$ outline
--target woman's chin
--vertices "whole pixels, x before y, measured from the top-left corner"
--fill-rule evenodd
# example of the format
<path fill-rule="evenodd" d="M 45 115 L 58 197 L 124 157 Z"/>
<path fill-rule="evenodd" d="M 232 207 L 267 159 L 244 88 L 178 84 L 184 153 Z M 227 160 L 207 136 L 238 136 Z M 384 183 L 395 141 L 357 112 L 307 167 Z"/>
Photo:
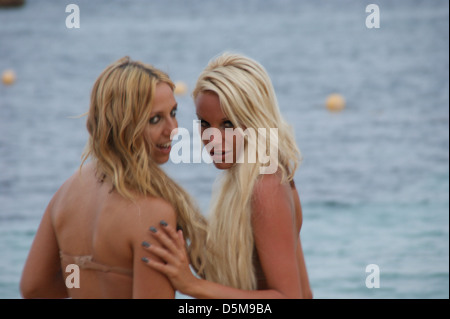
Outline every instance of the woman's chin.
<path fill-rule="evenodd" d="M 233 163 L 224 163 L 214 162 L 214 165 L 217 169 L 222 170 L 230 169 L 233 165 Z"/>
<path fill-rule="evenodd" d="M 167 163 L 170 157 L 169 155 L 164 155 L 166 156 L 154 156 L 153 159 L 157 164 L 161 165 Z"/>

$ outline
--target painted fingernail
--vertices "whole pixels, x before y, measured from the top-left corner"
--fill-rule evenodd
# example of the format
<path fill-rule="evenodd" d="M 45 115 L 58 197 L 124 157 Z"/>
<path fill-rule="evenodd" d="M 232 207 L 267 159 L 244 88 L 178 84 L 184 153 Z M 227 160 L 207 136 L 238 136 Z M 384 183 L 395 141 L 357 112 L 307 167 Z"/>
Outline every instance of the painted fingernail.
<path fill-rule="evenodd" d="M 168 226 L 168 223 L 163 220 L 161 220 L 160 223 L 160 225 L 164 226 Z"/>
<path fill-rule="evenodd" d="M 142 257 L 141 260 L 146 263 L 148 263 L 149 259 L 145 257 Z"/>
<path fill-rule="evenodd" d="M 176 229 L 177 231 L 182 230 L 183 232 L 183 228 L 179 225 L 177 225 Z"/>
<path fill-rule="evenodd" d="M 152 226 L 148 229 L 154 233 L 158 232 L 156 231 L 158 230 L 154 227 Z"/>
<path fill-rule="evenodd" d="M 143 246 L 147 248 L 151 246 L 151 244 L 145 241 L 143 241 L 142 243 L 142 247 Z"/>

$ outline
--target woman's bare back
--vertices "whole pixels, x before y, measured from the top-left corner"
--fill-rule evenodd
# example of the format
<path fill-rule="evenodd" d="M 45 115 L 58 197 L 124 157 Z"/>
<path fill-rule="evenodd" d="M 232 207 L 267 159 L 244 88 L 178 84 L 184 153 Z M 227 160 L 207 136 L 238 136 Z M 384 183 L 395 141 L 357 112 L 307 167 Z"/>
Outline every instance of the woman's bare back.
<path fill-rule="evenodd" d="M 69 263 L 80 263 L 80 288 L 69 288 L 69 296 L 75 298 L 131 298 L 133 294 L 133 273 L 135 269 L 135 261 L 140 266 L 140 243 L 148 231 L 148 226 L 163 219 L 176 223 L 174 212 L 166 202 L 160 199 L 139 197 L 136 202 L 126 199 L 112 189 L 112 184 L 107 180 L 102 181 L 96 172 L 93 164 L 89 163 L 67 180 L 57 193 L 51 203 L 51 217 L 58 243 L 62 254 L 61 264 L 63 272 Z M 83 265 L 86 259 L 93 261 L 97 268 L 90 265 Z M 151 290 L 154 285 L 149 284 L 146 290 Z M 66 272 L 65 278 L 73 273 Z M 148 276 L 148 268 L 143 275 Z M 157 275 L 154 273 L 149 276 Z"/>

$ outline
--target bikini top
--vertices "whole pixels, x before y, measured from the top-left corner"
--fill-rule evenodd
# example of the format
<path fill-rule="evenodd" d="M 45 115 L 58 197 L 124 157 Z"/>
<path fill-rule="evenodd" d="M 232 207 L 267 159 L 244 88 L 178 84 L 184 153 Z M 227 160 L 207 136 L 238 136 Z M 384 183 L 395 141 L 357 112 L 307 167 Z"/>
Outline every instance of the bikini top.
<path fill-rule="evenodd" d="M 119 267 L 109 266 L 99 263 L 93 260 L 93 255 L 76 256 L 72 256 L 64 253 L 60 250 L 60 258 L 65 261 L 69 263 L 78 265 L 81 269 L 85 269 L 94 270 L 105 272 L 111 272 L 132 277 L 133 271 L 129 269 Z"/>

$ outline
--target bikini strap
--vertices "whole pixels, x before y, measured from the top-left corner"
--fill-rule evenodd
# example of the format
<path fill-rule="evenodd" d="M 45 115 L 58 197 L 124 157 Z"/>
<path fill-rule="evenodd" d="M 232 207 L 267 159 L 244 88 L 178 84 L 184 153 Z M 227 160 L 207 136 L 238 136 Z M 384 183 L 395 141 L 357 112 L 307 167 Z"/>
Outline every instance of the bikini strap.
<path fill-rule="evenodd" d="M 132 277 L 133 273 L 132 270 L 119 267 L 109 266 L 93 261 L 93 256 L 89 255 L 78 256 L 74 256 L 68 255 L 60 251 L 60 255 L 61 259 L 65 259 L 67 262 L 76 264 L 82 269 L 98 270 L 104 272 L 113 272 Z"/>

